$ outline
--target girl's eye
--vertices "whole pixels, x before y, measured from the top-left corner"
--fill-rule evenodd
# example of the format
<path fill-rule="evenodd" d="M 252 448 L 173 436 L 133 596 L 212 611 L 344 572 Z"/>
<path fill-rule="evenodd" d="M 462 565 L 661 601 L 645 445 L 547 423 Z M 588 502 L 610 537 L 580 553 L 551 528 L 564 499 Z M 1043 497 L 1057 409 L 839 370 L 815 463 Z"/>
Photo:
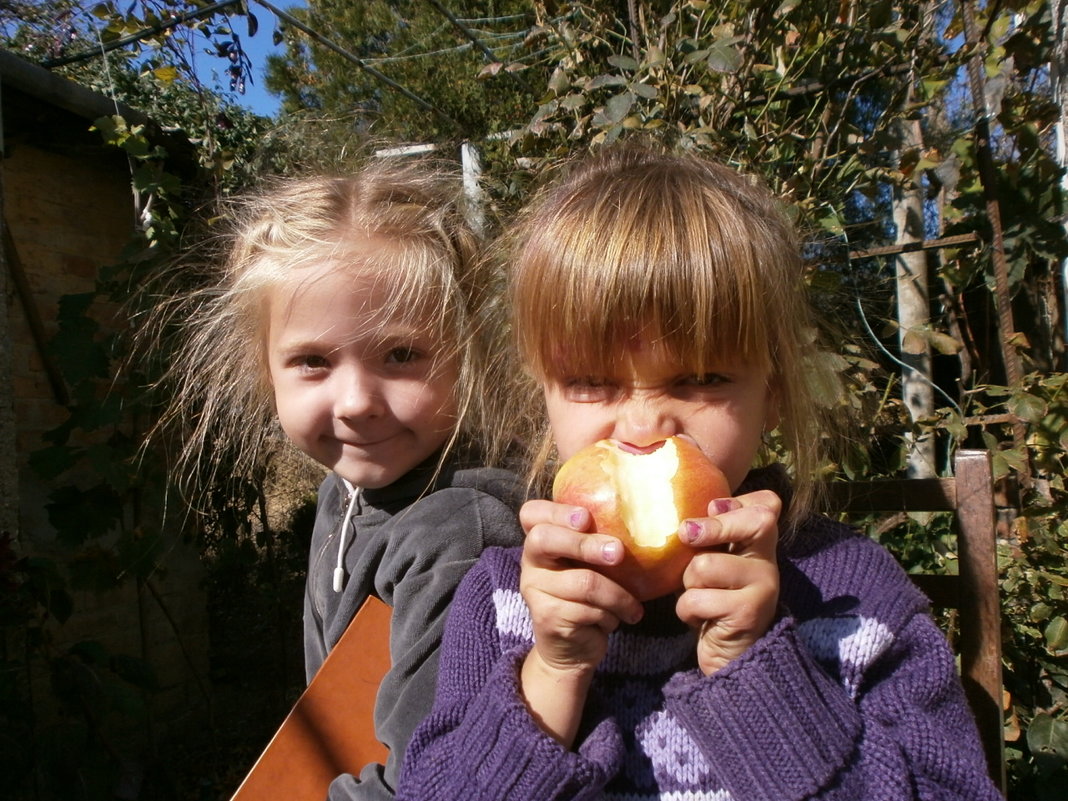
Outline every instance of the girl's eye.
<path fill-rule="evenodd" d="M 295 357 L 292 361 L 293 365 L 305 371 L 314 371 L 323 369 L 329 366 L 328 360 L 324 356 L 309 354 L 306 354 Z"/>
<path fill-rule="evenodd" d="M 415 361 L 422 357 L 423 353 L 413 347 L 405 346 L 391 348 L 386 355 L 386 364 L 407 364 Z"/>
<path fill-rule="evenodd" d="M 729 379 L 724 375 L 716 373 L 703 373 L 683 376 L 678 380 L 678 384 L 684 387 L 689 387 L 701 389 L 718 387 L 726 383 L 729 383 Z"/>
<path fill-rule="evenodd" d="M 565 397 L 569 400 L 575 402 L 602 402 L 612 399 L 618 391 L 618 386 L 610 380 L 603 377 L 590 376 L 567 379 L 563 384 Z"/>

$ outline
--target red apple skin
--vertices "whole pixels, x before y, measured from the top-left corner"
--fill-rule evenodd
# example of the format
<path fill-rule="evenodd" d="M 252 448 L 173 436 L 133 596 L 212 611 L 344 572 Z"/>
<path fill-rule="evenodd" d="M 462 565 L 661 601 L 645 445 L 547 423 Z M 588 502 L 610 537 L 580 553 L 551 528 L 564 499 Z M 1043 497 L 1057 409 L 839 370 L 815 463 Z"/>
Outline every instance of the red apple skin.
<path fill-rule="evenodd" d="M 643 603 L 681 589 L 685 570 L 695 552 L 673 532 L 659 548 L 637 545 L 621 517 L 617 492 L 603 466 L 610 457 L 609 449 L 624 450 L 613 440 L 603 440 L 580 450 L 562 465 L 553 483 L 553 500 L 559 503 L 585 507 L 593 518 L 592 531 L 616 536 L 624 545 L 624 558 L 619 564 L 597 568 L 600 572 L 617 582 Z M 677 449 L 680 464 L 672 483 L 679 520 L 707 517 L 709 502 L 730 496 L 730 486 L 725 476 L 691 440 L 672 437 Z M 641 454 L 632 454 L 631 458 L 642 458 Z"/>

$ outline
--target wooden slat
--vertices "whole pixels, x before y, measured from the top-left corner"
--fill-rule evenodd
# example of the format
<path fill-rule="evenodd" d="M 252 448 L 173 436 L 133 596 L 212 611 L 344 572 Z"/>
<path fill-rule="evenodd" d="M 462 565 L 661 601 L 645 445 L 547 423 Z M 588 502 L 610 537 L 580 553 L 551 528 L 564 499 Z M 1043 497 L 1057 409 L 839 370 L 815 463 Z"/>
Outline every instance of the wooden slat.
<path fill-rule="evenodd" d="M 833 482 L 825 485 L 826 497 L 831 508 L 849 513 L 892 511 L 953 511 L 956 507 L 956 496 L 954 479 L 925 479 L 879 480 L 861 482 Z"/>

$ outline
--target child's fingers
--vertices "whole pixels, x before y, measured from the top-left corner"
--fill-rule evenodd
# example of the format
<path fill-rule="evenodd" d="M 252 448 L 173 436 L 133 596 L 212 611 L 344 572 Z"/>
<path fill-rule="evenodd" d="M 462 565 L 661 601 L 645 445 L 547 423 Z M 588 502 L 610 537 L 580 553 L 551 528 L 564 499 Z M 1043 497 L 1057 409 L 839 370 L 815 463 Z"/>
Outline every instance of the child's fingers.
<path fill-rule="evenodd" d="M 687 590 L 680 596 L 676 605 L 676 613 L 683 622 L 695 628 L 707 627 L 711 625 L 717 626 L 721 637 L 728 638 L 733 634 L 744 637 L 749 635 L 754 641 L 765 632 L 774 618 L 776 607 L 777 593 L 773 588 L 759 584 L 753 584 L 741 589 L 700 588 Z"/>
<path fill-rule="evenodd" d="M 729 550 L 732 554 L 769 559 L 774 559 L 778 535 L 778 521 L 782 506 L 781 499 L 774 492 L 764 490 L 736 497 L 717 500 L 710 504 L 709 517 L 685 520 L 680 527 L 679 536 L 691 546 L 700 549 L 713 548 Z"/>
<path fill-rule="evenodd" d="M 555 587 L 529 586 L 523 588 L 523 595 L 531 614 L 535 630 L 545 634 L 550 633 L 555 636 L 573 638 L 576 632 L 587 627 L 596 627 L 606 634 L 615 630 L 624 618 L 625 602 L 620 596 L 618 604 L 613 604 L 610 599 L 613 594 L 610 587 L 599 586 L 594 573 L 594 580 L 585 585 L 581 583 L 569 588 L 559 585 Z M 621 606 L 619 614 L 612 607 Z M 587 574 L 593 571 L 580 571 Z"/>
<path fill-rule="evenodd" d="M 532 500 L 523 504 L 520 510 L 519 519 L 524 531 L 529 533 L 535 526 L 542 524 L 550 524 L 572 529 L 576 531 L 586 531 L 592 523 L 592 518 L 588 510 L 581 507 L 556 503 L 548 500 Z"/>
<path fill-rule="evenodd" d="M 521 590 L 530 607 L 535 593 L 567 603 L 575 603 L 606 611 L 626 621 L 636 622 L 642 615 L 642 605 L 628 592 L 615 582 L 595 570 L 597 566 L 616 564 L 623 558 L 623 546 L 616 538 L 605 535 L 582 534 L 558 526 L 538 525 L 529 533 L 525 542 L 521 563 Z M 551 604 L 545 604 L 551 610 Z"/>
<path fill-rule="evenodd" d="M 622 543 L 616 538 L 608 535 L 579 533 L 571 529 L 554 524 L 538 524 L 528 531 L 524 543 L 523 559 L 542 566 L 554 564 L 559 567 L 581 564 L 596 566 L 616 564 L 622 560 L 624 553 Z"/>
<path fill-rule="evenodd" d="M 777 565 L 772 561 L 708 550 L 694 557 L 687 569 L 684 579 L 687 589 L 679 598 L 675 609 L 681 620 L 700 632 L 697 654 L 701 670 L 709 675 L 739 656 L 764 635 L 774 619 L 778 607 L 779 575 Z"/>
<path fill-rule="evenodd" d="M 538 599 L 546 616 L 558 615 L 578 625 L 597 625 L 603 628 L 601 614 L 605 612 L 621 620 L 634 623 L 641 619 L 642 606 L 631 594 L 617 583 L 592 569 L 574 568 L 563 570 L 546 570 L 528 566 L 525 562 L 520 582 L 521 592 L 534 614 L 534 598 Z M 571 606 L 576 605 L 590 609 L 589 615 L 580 618 Z M 613 623 L 606 631 L 614 629 L 617 624 Z"/>
<path fill-rule="evenodd" d="M 769 563 L 766 561 L 720 551 L 704 551 L 695 555 L 691 560 L 684 575 L 684 583 L 687 588 L 695 587 L 716 588 L 726 590 L 737 590 L 764 579 Z"/>

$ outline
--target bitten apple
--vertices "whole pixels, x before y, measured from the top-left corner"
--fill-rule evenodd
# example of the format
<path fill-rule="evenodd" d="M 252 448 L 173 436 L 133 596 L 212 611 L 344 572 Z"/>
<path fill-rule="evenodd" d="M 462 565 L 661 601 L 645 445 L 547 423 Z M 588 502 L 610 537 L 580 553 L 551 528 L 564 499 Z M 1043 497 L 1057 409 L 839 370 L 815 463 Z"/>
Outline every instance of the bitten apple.
<path fill-rule="evenodd" d="M 694 551 L 676 535 L 682 520 L 707 516 L 710 501 L 730 496 L 730 487 L 724 475 L 691 440 L 672 436 L 652 448 L 632 449 L 613 440 L 601 440 L 578 451 L 560 467 L 553 484 L 553 501 L 585 507 L 593 517 L 593 531 L 618 537 L 624 545 L 625 555 L 621 563 L 600 570 L 642 601 L 653 599 L 681 588 L 683 575 Z"/>

